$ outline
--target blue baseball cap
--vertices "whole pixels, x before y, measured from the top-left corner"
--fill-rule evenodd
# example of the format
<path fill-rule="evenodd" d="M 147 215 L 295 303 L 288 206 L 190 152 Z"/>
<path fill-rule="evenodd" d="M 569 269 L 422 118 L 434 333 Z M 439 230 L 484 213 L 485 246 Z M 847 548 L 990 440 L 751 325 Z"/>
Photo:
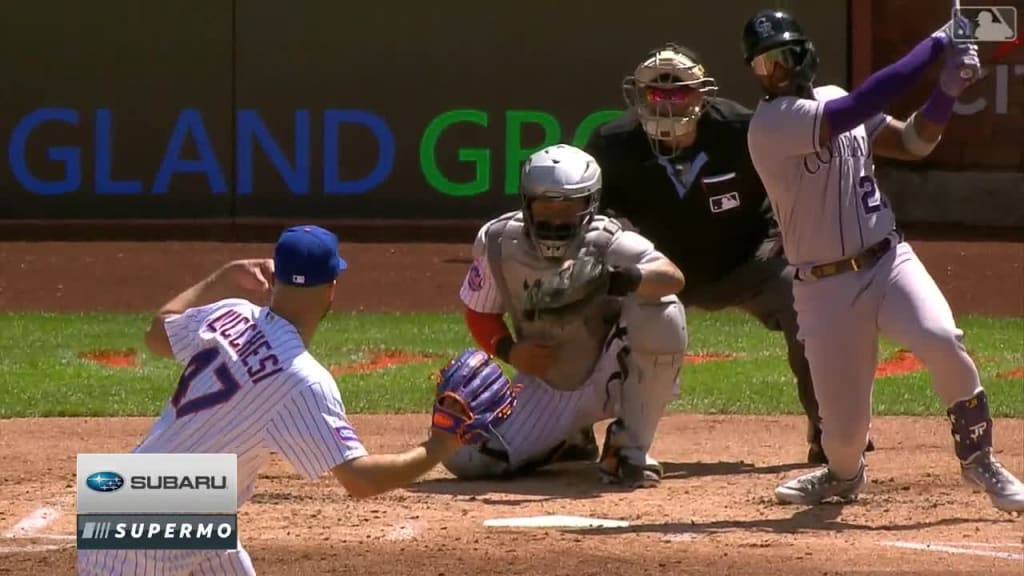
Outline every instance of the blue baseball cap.
<path fill-rule="evenodd" d="M 347 268 L 347 264 L 338 253 L 338 239 L 335 234 L 318 226 L 306 225 L 288 228 L 281 234 L 275 248 L 274 257 L 276 281 L 293 286 L 315 286 L 329 283 L 336 279 L 339 272 Z"/>

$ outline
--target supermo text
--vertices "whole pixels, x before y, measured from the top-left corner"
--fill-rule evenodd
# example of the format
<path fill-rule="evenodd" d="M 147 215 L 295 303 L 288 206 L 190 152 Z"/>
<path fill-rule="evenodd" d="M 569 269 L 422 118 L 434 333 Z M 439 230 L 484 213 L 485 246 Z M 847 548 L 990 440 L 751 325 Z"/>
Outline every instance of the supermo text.
<path fill-rule="evenodd" d="M 156 522 L 150 523 L 132 522 L 134 523 L 117 523 L 112 536 L 117 539 L 131 538 L 136 539 L 146 538 L 183 539 L 193 538 L 200 539 L 209 539 L 215 536 L 222 539 L 228 538 L 233 532 L 232 524 L 222 523 L 215 525 L 211 523 L 190 523 L 184 522 L 179 524 L 169 523 L 164 524 Z"/>

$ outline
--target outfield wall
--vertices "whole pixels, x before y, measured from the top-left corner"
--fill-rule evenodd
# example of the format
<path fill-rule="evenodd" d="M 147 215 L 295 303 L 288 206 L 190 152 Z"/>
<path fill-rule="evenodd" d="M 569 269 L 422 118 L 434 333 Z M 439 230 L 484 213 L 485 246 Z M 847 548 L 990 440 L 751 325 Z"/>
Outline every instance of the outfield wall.
<path fill-rule="evenodd" d="M 845 84 L 884 64 L 936 26 L 944 14 L 928 0 L 774 1 L 730 0 L 728 11 L 715 4 L 654 0 L 626 8 L 615 2 L 522 0 L 486 10 L 468 0 L 402 4 L 403 18 L 377 4 L 308 0 L 286 3 L 263 0 L 155 0 L 143 3 L 120 0 L 8 0 L 0 33 L 5 80 L 1 85 L 0 133 L 8 150 L 0 174 L 0 221 L 8 239 L 30 226 L 36 236 L 61 237 L 70 221 L 104 221 L 110 230 L 140 221 L 197 220 L 235 228 L 282 219 L 354 220 L 368 226 L 386 221 L 443 230 L 450 219 L 477 221 L 516 206 L 517 166 L 534 148 L 558 141 L 581 142 L 597 124 L 622 106 L 620 81 L 650 48 L 673 39 L 697 49 L 724 95 L 755 106 L 758 90 L 740 60 L 740 32 L 745 16 L 766 5 L 788 8 L 798 15 L 822 55 L 821 83 Z M 1024 99 L 1022 50 L 1005 59 L 1010 73 L 987 76 L 968 96 L 974 102 L 1002 89 L 982 105 L 967 103 L 933 161 L 912 170 L 895 164 L 881 167 L 883 182 L 906 223 L 1024 227 L 1024 184 L 1021 180 Z M 978 135 L 982 125 L 993 127 L 1008 146 Z M 986 202 L 978 202 L 963 192 L 984 186 Z M 926 196 L 929 209 L 921 210 L 914 194 Z M 921 16 L 913 26 L 895 14 Z"/>

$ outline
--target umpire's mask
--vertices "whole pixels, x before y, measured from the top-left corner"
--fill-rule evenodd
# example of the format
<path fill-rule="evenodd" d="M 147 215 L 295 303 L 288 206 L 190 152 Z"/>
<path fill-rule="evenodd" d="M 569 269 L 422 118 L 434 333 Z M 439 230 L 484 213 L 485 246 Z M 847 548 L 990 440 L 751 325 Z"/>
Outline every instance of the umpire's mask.
<path fill-rule="evenodd" d="M 688 50 L 675 44 L 668 44 L 653 52 L 635 69 L 634 73 L 623 80 L 623 94 L 627 104 L 638 116 L 656 154 L 660 156 L 674 156 L 683 149 L 678 140 L 694 131 L 698 120 L 706 106 L 707 99 L 717 94 L 717 84 L 714 78 L 706 75 L 704 67 L 696 61 L 696 56 Z"/>
<path fill-rule="evenodd" d="M 563 144 L 559 144 L 542 149 L 529 157 L 523 167 L 520 180 L 520 192 L 523 204 L 522 211 L 527 234 L 541 256 L 548 259 L 563 260 L 570 257 L 579 246 L 587 226 L 597 210 L 602 181 L 601 170 L 593 157 L 579 148 Z"/>

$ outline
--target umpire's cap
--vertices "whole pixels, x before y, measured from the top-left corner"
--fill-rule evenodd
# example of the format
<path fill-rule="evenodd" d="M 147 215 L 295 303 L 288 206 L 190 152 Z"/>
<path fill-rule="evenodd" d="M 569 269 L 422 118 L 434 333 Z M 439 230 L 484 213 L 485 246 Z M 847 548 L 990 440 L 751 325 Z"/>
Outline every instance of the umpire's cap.
<path fill-rule="evenodd" d="M 347 268 L 347 264 L 338 253 L 338 239 L 335 234 L 323 228 L 312 225 L 305 225 L 288 228 L 281 234 L 275 248 L 274 257 L 276 281 L 290 286 L 315 286 L 329 283 L 335 280 L 339 272 Z"/>

